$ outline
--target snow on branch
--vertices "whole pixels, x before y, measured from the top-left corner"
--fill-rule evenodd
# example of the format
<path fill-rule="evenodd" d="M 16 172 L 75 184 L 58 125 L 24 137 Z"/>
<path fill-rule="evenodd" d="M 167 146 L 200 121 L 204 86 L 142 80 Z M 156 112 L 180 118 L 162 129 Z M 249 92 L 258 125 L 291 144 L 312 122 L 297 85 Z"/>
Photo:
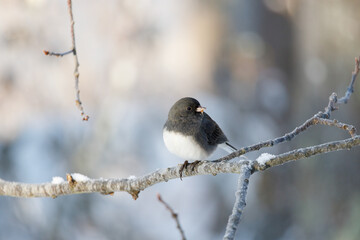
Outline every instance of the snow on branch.
<path fill-rule="evenodd" d="M 314 146 L 303 148 L 298 149 L 281 154 L 269 158 L 266 162 L 260 163 L 257 161 L 254 162 L 253 168 L 254 172 L 257 171 L 263 171 L 271 167 L 277 166 L 292 161 L 307 158 L 316 155 L 342 150 L 349 150 L 353 147 L 360 145 L 360 134 L 353 137 L 343 140 L 330 142 Z"/>

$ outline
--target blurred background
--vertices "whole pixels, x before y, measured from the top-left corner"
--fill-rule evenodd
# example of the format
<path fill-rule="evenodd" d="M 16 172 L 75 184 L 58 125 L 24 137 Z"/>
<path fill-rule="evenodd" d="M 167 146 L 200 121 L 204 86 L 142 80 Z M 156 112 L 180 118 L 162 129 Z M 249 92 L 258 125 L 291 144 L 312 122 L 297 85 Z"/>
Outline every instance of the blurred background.
<path fill-rule="evenodd" d="M 125 178 L 132 175 L 140 176 L 160 168 L 175 166 L 184 161 L 166 151 L 162 138 L 162 128 L 171 105 L 182 96 L 196 97 L 219 124 L 235 146 L 241 147 L 279 136 L 295 128 L 327 105 L 329 95 L 334 91 L 342 96 L 346 90 L 354 65 L 354 57 L 360 54 L 359 1 L 317 0 L 205 1 L 201 0 L 115 1 L 76 0 L 73 4 L 76 40 L 79 60 L 81 98 L 90 120 L 83 123 L 76 106 L 73 74 L 74 64 L 72 56 L 60 58 L 45 56 L 41 50 L 64 52 L 71 48 L 70 23 L 66 1 L 24 0 L 0 0 L 0 179 L 32 183 L 49 182 L 53 176 L 65 177 L 66 173 L 78 172 L 93 178 Z M 94 194 L 66 196 L 55 199 L 25 199 L 0 197 L 0 239 L 180 239 L 180 235 L 170 214 L 156 198 L 157 192 L 175 209 L 188 239 L 221 239 L 233 205 L 237 181 L 237 175 L 228 174 L 215 176 L 199 176 L 158 184 L 140 193 L 139 199 L 134 201 L 128 193 L 116 193 L 113 197 Z M 308 158 L 254 174 L 250 180 L 246 206 L 236 239 L 360 239 L 360 148 Z M 255 159 L 262 151 L 275 154 L 306 146 L 347 138 L 347 133 L 330 127 L 315 126 L 289 143 L 247 155 Z M 359 128 L 360 86 L 356 82 L 355 93 L 347 104 L 331 116 Z M 210 159 L 215 159 L 226 154 L 219 149 Z"/>

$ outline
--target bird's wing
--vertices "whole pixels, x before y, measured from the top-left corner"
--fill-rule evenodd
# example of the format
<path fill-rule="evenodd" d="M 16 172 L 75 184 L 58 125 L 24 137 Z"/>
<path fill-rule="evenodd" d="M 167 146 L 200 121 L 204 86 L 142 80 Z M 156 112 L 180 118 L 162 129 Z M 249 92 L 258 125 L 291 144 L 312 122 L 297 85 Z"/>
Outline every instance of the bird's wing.
<path fill-rule="evenodd" d="M 224 143 L 228 141 L 227 137 L 225 135 L 221 129 L 216 122 L 212 120 L 210 116 L 208 114 L 204 113 L 203 122 L 202 126 L 204 127 L 204 130 L 206 134 L 207 140 L 210 145 L 214 145 Z"/>

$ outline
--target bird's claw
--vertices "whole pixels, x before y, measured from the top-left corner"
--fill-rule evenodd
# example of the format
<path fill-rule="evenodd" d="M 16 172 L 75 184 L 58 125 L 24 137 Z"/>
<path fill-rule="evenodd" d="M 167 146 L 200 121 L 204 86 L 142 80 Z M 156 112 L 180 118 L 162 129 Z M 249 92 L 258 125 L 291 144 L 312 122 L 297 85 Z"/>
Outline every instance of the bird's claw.
<path fill-rule="evenodd" d="M 185 168 L 186 170 L 189 164 L 189 162 L 187 160 L 185 161 L 184 162 L 181 166 L 179 170 L 180 180 L 182 180 L 182 175 Z"/>
<path fill-rule="evenodd" d="M 185 168 L 187 170 L 190 165 L 191 167 L 191 171 L 194 171 L 195 168 L 201 161 L 198 160 L 191 163 L 190 163 L 186 160 L 181 166 L 179 170 L 180 180 L 182 180 L 183 172 Z"/>

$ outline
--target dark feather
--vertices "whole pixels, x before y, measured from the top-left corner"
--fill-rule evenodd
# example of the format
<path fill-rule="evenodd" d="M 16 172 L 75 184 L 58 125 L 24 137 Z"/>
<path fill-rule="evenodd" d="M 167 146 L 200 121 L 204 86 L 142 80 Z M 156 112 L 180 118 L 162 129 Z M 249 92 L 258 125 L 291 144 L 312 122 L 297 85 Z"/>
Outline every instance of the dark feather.
<path fill-rule="evenodd" d="M 201 127 L 206 134 L 207 140 L 209 145 L 215 145 L 223 143 L 228 141 L 227 137 L 225 135 L 221 129 L 215 121 L 211 119 L 211 118 L 208 114 L 204 113 L 204 116 L 202 122 Z"/>

